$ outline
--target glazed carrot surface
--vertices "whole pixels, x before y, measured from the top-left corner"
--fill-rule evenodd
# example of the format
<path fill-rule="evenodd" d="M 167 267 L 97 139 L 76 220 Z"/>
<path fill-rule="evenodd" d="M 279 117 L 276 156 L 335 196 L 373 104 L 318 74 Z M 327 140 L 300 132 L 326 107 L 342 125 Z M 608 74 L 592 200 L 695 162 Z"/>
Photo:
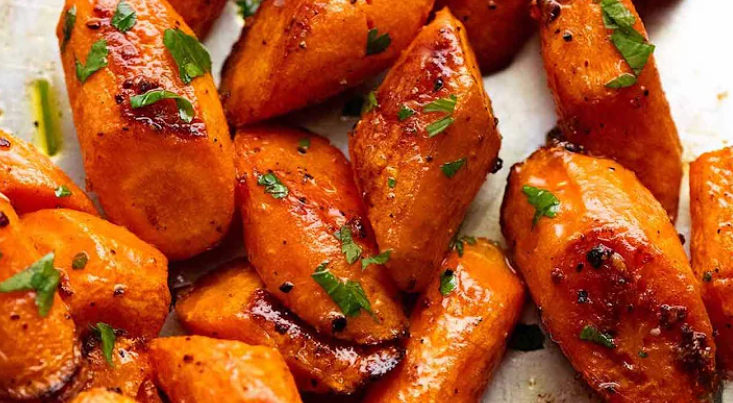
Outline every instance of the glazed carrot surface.
<path fill-rule="evenodd" d="M 174 37 L 169 44 L 174 50 L 187 44 L 192 48 L 192 32 L 166 0 L 127 0 L 126 4 L 136 12 L 136 23 L 124 33 L 112 23 L 118 4 L 118 0 L 67 0 L 64 11 L 75 9 L 77 19 L 66 42 L 64 12 L 57 28 L 68 91 L 89 186 L 96 192 L 109 220 L 125 227 L 175 260 L 188 258 L 211 248 L 221 240 L 231 221 L 234 208 L 234 175 L 229 134 L 212 76 L 208 73 L 192 77 L 187 85 L 166 42 L 166 35 Z M 132 98 L 163 91 L 181 98 L 163 100 L 134 108 Z M 89 54 L 106 59 L 106 64 L 86 77 L 77 72 L 77 60 L 86 70 L 90 68 Z M 191 103 L 184 120 L 181 104 Z M 206 57 L 197 53 L 197 60 Z"/>
<path fill-rule="evenodd" d="M 319 393 L 333 392 L 340 394 L 349 394 L 384 375 L 398 364 L 403 356 L 402 348 L 392 344 L 372 347 L 366 347 L 350 344 L 320 335 L 290 312 L 283 308 L 277 299 L 265 290 L 265 286 L 253 268 L 246 261 L 241 260 L 230 263 L 198 281 L 192 289 L 176 303 L 176 311 L 184 327 L 192 333 L 211 337 L 241 341 L 249 344 L 270 346 L 279 350 L 289 367 L 300 390 Z M 287 286 L 278 292 L 290 292 Z"/>
<path fill-rule="evenodd" d="M 95 207 L 83 191 L 60 169 L 53 164 L 49 158 L 44 155 L 33 146 L 26 142 L 0 130 L 0 192 L 9 198 L 16 212 L 21 215 L 42 209 L 59 208 L 67 208 L 97 215 Z"/>
<path fill-rule="evenodd" d="M 236 134 L 235 144 L 239 202 L 243 221 L 245 245 L 249 259 L 266 285 L 268 291 L 319 333 L 362 344 L 374 344 L 406 336 L 407 321 L 386 271 L 378 264 L 365 266 L 364 260 L 386 252 L 377 250 L 364 206 L 354 183 L 351 167 L 342 153 L 323 138 L 307 132 L 276 126 L 258 126 L 241 130 Z M 330 284 L 317 282 L 329 279 L 334 286 L 342 284 L 331 296 L 328 291 Z M 279 290 L 287 283 L 293 286 L 287 294 Z M 336 295 L 342 291 L 345 296 Z"/>
<path fill-rule="evenodd" d="M 77 369 L 80 359 L 80 347 L 74 323 L 58 293 L 52 291 L 51 304 L 43 317 L 36 304 L 36 291 L 0 292 L 0 374 L 0 401 L 19 401 L 35 399 L 52 394 L 62 388 L 72 377 Z M 4 282 L 38 262 L 42 257 L 36 250 L 24 230 L 23 225 L 5 196 L 0 195 L 0 282 Z"/>
<path fill-rule="evenodd" d="M 733 150 L 727 148 L 704 154 L 690 165 L 690 199 L 692 222 L 692 237 L 691 242 L 692 264 L 695 276 L 701 285 L 703 297 L 714 328 L 716 332 L 718 366 L 729 375 L 733 367 L 733 309 L 733 295 L 731 295 L 733 272 L 733 229 L 731 225 L 733 214 Z"/>
<path fill-rule="evenodd" d="M 613 161 L 570 152 L 561 146 L 540 149 L 524 162 L 512 167 L 502 209 L 502 228 L 514 260 L 540 310 L 543 323 L 575 368 L 604 399 L 611 402 L 690 402 L 707 401 L 715 389 L 715 345 L 712 327 L 700 295 L 700 290 L 677 234 L 662 206 L 631 172 Z"/>
<path fill-rule="evenodd" d="M 446 9 L 437 13 L 435 20 L 424 28 L 389 73 L 375 95 L 376 105 L 363 116 L 350 138 L 350 152 L 358 185 L 363 194 L 380 249 L 393 251 L 387 266 L 400 289 L 410 292 L 421 291 L 435 273 L 471 202 L 497 161 L 501 140 L 491 108 L 490 101 L 484 90 L 480 74 L 462 24 Z"/>
<path fill-rule="evenodd" d="M 473 245 L 467 244 L 461 253 L 453 251 L 446 257 L 441 266 L 441 274 L 434 277 L 421 297 L 411 317 L 411 333 L 404 362 L 371 390 L 365 399 L 367 403 L 454 402 L 479 402 L 493 373 L 501 361 L 508 338 L 520 315 L 525 299 L 524 287 L 517 276 L 507 264 L 505 256 L 499 248 L 485 240 L 479 239 Z"/>
<path fill-rule="evenodd" d="M 571 0 L 559 2 L 552 0 L 537 0 L 540 27 L 541 49 L 550 89 L 554 96 L 561 129 L 568 140 L 583 146 L 592 153 L 612 158 L 636 173 L 640 180 L 660 202 L 672 219 L 676 217 L 682 176 L 681 145 L 665 94 L 661 84 L 654 56 L 650 57 L 636 79 L 636 84 L 625 88 L 609 88 L 608 84 L 621 75 L 633 73 L 611 40 L 612 31 L 604 25 L 601 2 L 582 0 Z M 630 0 L 619 0 L 635 20 L 633 28 L 646 38 L 646 30 Z"/>

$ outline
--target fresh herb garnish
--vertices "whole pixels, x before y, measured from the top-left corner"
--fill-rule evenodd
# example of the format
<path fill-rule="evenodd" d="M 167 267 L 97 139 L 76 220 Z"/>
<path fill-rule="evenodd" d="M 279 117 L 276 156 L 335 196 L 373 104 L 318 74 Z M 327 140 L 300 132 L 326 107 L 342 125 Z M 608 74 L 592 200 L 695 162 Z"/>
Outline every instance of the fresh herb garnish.
<path fill-rule="evenodd" d="M 344 225 L 334 235 L 341 243 L 341 249 L 348 263 L 351 264 L 355 263 L 361 256 L 363 251 L 361 247 L 353 241 L 352 233 L 352 229 L 348 226 Z"/>
<path fill-rule="evenodd" d="M 63 34 L 63 38 L 61 48 L 63 52 L 67 44 L 71 37 L 76 20 L 77 14 L 77 9 L 75 5 L 68 9 L 64 15 L 64 20 L 62 32 Z"/>
<path fill-rule="evenodd" d="M 443 164 L 440 168 L 447 178 L 452 178 L 456 174 L 458 170 L 463 167 L 467 160 L 466 158 L 461 158 L 461 159 L 451 162 Z"/>
<path fill-rule="evenodd" d="M 110 367 L 114 367 L 113 356 L 114 346 L 116 338 L 115 336 L 114 329 L 109 325 L 102 322 L 98 322 L 93 328 L 102 343 L 102 349 L 103 355 L 106 361 Z"/>
<path fill-rule="evenodd" d="M 552 193 L 546 190 L 526 185 L 521 189 L 526 196 L 528 201 L 535 209 L 532 226 L 534 228 L 542 217 L 545 216 L 549 218 L 554 218 L 559 210 L 560 202 Z"/>
<path fill-rule="evenodd" d="M 423 112 L 427 113 L 434 112 L 442 112 L 447 114 L 442 118 L 434 122 L 426 127 L 426 131 L 428 132 L 430 138 L 442 132 L 450 126 L 455 120 L 452 115 L 455 110 L 457 99 L 456 95 L 450 95 L 449 97 L 436 100 L 428 104 L 424 107 Z"/>
<path fill-rule="evenodd" d="M 18 291 L 28 291 L 33 290 L 36 294 L 35 302 L 40 316 L 45 317 L 51 309 L 60 278 L 60 272 L 54 268 L 54 253 L 49 253 L 24 270 L 18 273 L 6 280 L 0 283 L 0 293 L 6 293 Z"/>
<path fill-rule="evenodd" d="M 389 177 L 387 180 L 387 184 L 390 189 L 394 189 L 396 186 L 396 179 L 393 177 Z"/>
<path fill-rule="evenodd" d="M 76 77 L 83 83 L 93 74 L 97 71 L 108 65 L 107 56 L 108 54 L 107 43 L 105 39 L 100 39 L 92 45 L 88 54 L 85 65 L 78 60 L 76 60 Z"/>
<path fill-rule="evenodd" d="M 606 87 L 614 89 L 630 87 L 636 83 L 637 79 L 633 74 L 627 73 L 623 73 L 618 76 L 605 84 Z"/>
<path fill-rule="evenodd" d="M 378 265 L 382 265 L 389 261 L 391 254 L 392 250 L 387 250 L 377 255 L 368 257 L 361 260 L 362 271 L 366 270 L 368 266 L 374 264 Z"/>
<path fill-rule="evenodd" d="M 528 325 L 519 323 L 515 328 L 509 342 L 509 347 L 515 350 L 524 351 L 532 351 L 544 349 L 545 335 L 537 324 L 532 324 Z"/>
<path fill-rule="evenodd" d="M 111 25 L 121 32 L 126 32 L 133 28 L 137 21 L 137 15 L 135 11 L 125 0 L 121 0 L 118 4 L 114 15 L 111 21 Z"/>
<path fill-rule="evenodd" d="M 441 133 L 450 126 L 454 122 L 454 118 L 451 116 L 447 116 L 427 126 L 426 129 L 429 135 L 429 139 Z"/>
<path fill-rule="evenodd" d="M 644 351 L 639 350 L 641 351 L 638 352 L 638 356 L 643 359 L 648 357 L 648 353 Z"/>
<path fill-rule="evenodd" d="M 388 48 L 391 43 L 391 39 L 390 34 L 386 33 L 379 35 L 378 29 L 374 28 L 369 30 L 367 38 L 366 51 L 366 55 L 370 55 L 382 53 Z"/>
<path fill-rule="evenodd" d="M 376 93 L 372 90 L 364 99 L 364 101 L 362 105 L 361 114 L 363 115 L 369 112 L 375 108 L 375 107 L 379 107 L 379 105 L 376 97 Z"/>
<path fill-rule="evenodd" d="M 579 336 L 581 340 L 588 341 L 601 345 L 605 347 L 613 349 L 616 345 L 612 336 L 608 334 L 599 331 L 598 329 L 591 325 L 586 325 L 582 330 Z"/>
<path fill-rule="evenodd" d="M 324 262 L 317 267 L 312 277 L 327 293 L 338 306 L 343 313 L 349 317 L 357 317 L 362 309 L 371 315 L 373 315 L 370 303 L 360 283 L 348 280 L 344 283 L 342 282 L 328 270 L 328 262 Z"/>
<path fill-rule="evenodd" d="M 56 197 L 59 198 L 63 198 L 72 196 L 72 192 L 68 189 L 68 187 L 64 185 L 60 185 L 60 186 L 56 188 L 54 192 Z"/>
<path fill-rule="evenodd" d="M 398 112 L 398 117 L 399 121 L 403 121 L 414 115 L 416 113 L 415 111 L 404 104 L 403 104 Z"/>
<path fill-rule="evenodd" d="M 609 81 L 605 86 L 609 88 L 625 88 L 633 85 L 637 82 L 636 78 L 640 74 L 654 50 L 655 46 L 651 44 L 645 39 L 643 35 L 634 29 L 636 18 L 630 10 L 617 0 L 602 0 L 601 5 L 604 25 L 609 29 L 613 30 L 610 38 L 612 42 L 634 73 L 634 76 L 624 73 Z"/>
<path fill-rule="evenodd" d="M 260 5 L 262 0 L 237 0 L 236 3 L 239 9 L 239 15 L 244 18 L 246 18 L 254 15 Z"/>
<path fill-rule="evenodd" d="M 289 193 L 288 188 L 272 173 L 270 172 L 265 174 L 258 177 L 257 184 L 265 187 L 265 192 L 270 194 L 274 199 L 280 199 L 286 197 Z"/>
<path fill-rule="evenodd" d="M 165 99 L 174 99 L 178 108 L 179 116 L 184 122 L 189 123 L 192 121 L 195 113 L 193 106 L 189 100 L 173 92 L 165 90 L 151 90 L 143 94 L 130 97 L 130 104 L 133 109 L 141 108 L 158 102 Z"/>
<path fill-rule="evenodd" d="M 310 147 L 311 143 L 311 139 L 307 137 L 298 140 L 298 145 L 297 149 L 301 154 L 305 154 Z"/>
<path fill-rule="evenodd" d="M 164 44 L 171 54 L 178 66 L 181 79 L 185 84 L 189 84 L 195 77 L 202 76 L 211 71 L 212 65 L 210 55 L 206 49 L 195 37 L 188 35 L 179 29 L 166 29 L 164 33 Z"/>
<path fill-rule="evenodd" d="M 88 254 L 85 252 L 79 252 L 73 257 L 72 262 L 72 269 L 75 270 L 83 270 L 86 266 L 88 262 L 89 258 Z"/>
<path fill-rule="evenodd" d="M 432 112 L 442 112 L 450 114 L 454 112 L 457 100 L 457 97 L 454 95 L 450 95 L 449 97 L 436 100 L 424 106 L 423 112 L 427 113 Z"/>
<path fill-rule="evenodd" d="M 453 270 L 448 269 L 444 271 L 441 275 L 439 289 L 442 295 L 445 296 L 449 295 L 453 291 L 454 291 L 457 286 L 457 281 Z"/>
<path fill-rule="evenodd" d="M 451 250 L 455 249 L 459 256 L 462 257 L 464 253 L 465 244 L 474 245 L 476 244 L 476 239 L 472 236 L 465 236 L 458 237 L 458 231 L 449 245 L 449 249 Z"/>

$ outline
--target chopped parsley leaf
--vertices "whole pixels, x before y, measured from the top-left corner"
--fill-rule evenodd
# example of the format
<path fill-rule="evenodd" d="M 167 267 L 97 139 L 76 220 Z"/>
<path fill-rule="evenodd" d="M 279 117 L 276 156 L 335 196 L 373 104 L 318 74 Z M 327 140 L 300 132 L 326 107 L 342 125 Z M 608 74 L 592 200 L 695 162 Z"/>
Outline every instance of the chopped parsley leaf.
<path fill-rule="evenodd" d="M 382 53 L 388 48 L 391 43 L 391 39 L 390 34 L 386 33 L 379 35 L 378 29 L 374 28 L 368 31 L 366 48 L 366 55 L 370 55 Z"/>
<path fill-rule="evenodd" d="M 67 186 L 63 185 L 61 185 L 55 189 L 54 193 L 57 198 L 63 198 L 72 196 L 72 193 Z"/>
<path fill-rule="evenodd" d="M 526 196 L 528 201 L 535 209 L 532 226 L 534 228 L 542 217 L 545 216 L 549 218 L 554 218 L 559 210 L 560 202 L 552 193 L 546 190 L 526 185 L 521 189 Z"/>
<path fill-rule="evenodd" d="M 254 15 L 257 10 L 261 4 L 262 0 L 237 0 L 236 3 L 239 9 L 238 12 L 241 17 L 246 18 Z"/>
<path fill-rule="evenodd" d="M 78 60 L 76 60 L 76 77 L 83 83 L 93 74 L 97 71 L 108 65 L 107 56 L 108 54 L 107 43 L 105 39 L 100 39 L 92 45 L 88 54 L 87 59 L 85 64 L 83 64 Z"/>
<path fill-rule="evenodd" d="M 64 20 L 62 32 L 63 34 L 63 38 L 61 48 L 63 52 L 67 44 L 71 37 L 76 20 L 77 16 L 77 9 L 75 5 L 68 9 L 64 15 Z"/>
<path fill-rule="evenodd" d="M 453 292 L 457 286 L 457 281 L 453 270 L 448 269 L 444 271 L 441 275 L 440 281 L 440 285 L 439 289 L 442 295 L 446 296 Z"/>
<path fill-rule="evenodd" d="M 345 225 L 340 228 L 334 235 L 341 243 L 341 249 L 348 263 L 351 264 L 355 263 L 361 256 L 363 251 L 361 247 L 354 242 L 352 235 L 352 230 L 349 226 Z"/>
<path fill-rule="evenodd" d="M 449 127 L 456 120 L 451 116 L 447 116 L 427 126 L 426 129 L 429 135 L 429 139 L 441 133 Z"/>
<path fill-rule="evenodd" d="M 372 90 L 364 99 L 362 106 L 361 114 L 363 115 L 369 112 L 375 108 L 375 107 L 379 107 L 379 105 L 376 97 L 376 93 Z"/>
<path fill-rule="evenodd" d="M 126 32 L 130 30 L 136 24 L 137 20 L 137 15 L 135 11 L 125 0 L 121 0 L 118 4 L 114 15 L 111 21 L 111 25 L 121 32 Z"/>
<path fill-rule="evenodd" d="M 75 270 L 83 270 L 86 266 L 88 262 L 89 258 L 88 254 L 85 252 L 79 252 L 73 257 L 72 262 L 72 269 Z"/>
<path fill-rule="evenodd" d="M 455 110 L 457 99 L 456 95 L 450 95 L 449 97 L 436 100 L 424 106 L 423 112 L 427 113 L 432 112 L 442 112 L 452 114 Z"/>
<path fill-rule="evenodd" d="M 441 169 L 443 173 L 444 173 L 446 177 L 451 178 L 463 167 L 467 160 L 466 158 L 461 158 L 461 159 L 441 165 Z"/>
<path fill-rule="evenodd" d="M 414 115 L 416 113 L 415 111 L 404 104 L 402 104 L 399 111 L 398 112 L 398 117 L 399 121 L 403 121 Z"/>
<path fill-rule="evenodd" d="M 189 35 L 178 29 L 166 29 L 164 33 L 164 44 L 173 57 L 179 69 L 179 73 L 180 77 L 185 84 L 191 83 L 194 78 L 202 76 L 211 71 L 212 66 L 212 62 L 209 54 L 205 47 L 193 36 Z"/>
<path fill-rule="evenodd" d="M 320 264 L 312 275 L 312 277 L 327 293 L 347 317 L 357 317 L 363 310 L 373 316 L 372 308 L 360 283 L 349 280 L 342 282 L 328 270 L 328 263 L 327 261 Z"/>
<path fill-rule="evenodd" d="M 389 261 L 391 254 L 392 250 L 387 250 L 375 256 L 367 257 L 361 260 L 362 267 L 362 271 L 367 269 L 368 266 L 374 264 L 378 265 L 382 265 Z"/>
<path fill-rule="evenodd" d="M 102 322 L 98 322 L 93 328 L 102 343 L 102 349 L 103 355 L 106 361 L 110 367 L 114 367 L 113 356 L 114 346 L 116 338 L 113 328 L 109 325 Z"/>
<path fill-rule="evenodd" d="M 193 119 L 195 112 L 193 106 L 189 100 L 173 92 L 165 90 L 151 90 L 143 94 L 130 97 L 130 104 L 133 109 L 141 108 L 158 102 L 165 99 L 174 99 L 178 109 L 180 119 L 189 124 Z"/>
<path fill-rule="evenodd" d="M 43 317 L 47 316 L 53 304 L 54 298 L 60 279 L 60 272 L 54 268 L 54 253 L 49 253 L 24 270 L 18 273 L 6 280 L 0 283 L 0 293 L 6 293 L 18 291 L 28 291 L 32 290 L 36 292 L 36 297 L 35 302 L 40 316 Z"/>
<path fill-rule="evenodd" d="M 265 187 L 265 192 L 271 194 L 274 199 L 280 199 L 286 197 L 289 193 L 288 188 L 272 173 L 270 172 L 265 174 L 258 177 L 257 184 Z"/>
<path fill-rule="evenodd" d="M 613 349 L 616 345 L 612 336 L 608 334 L 599 331 L 598 329 L 591 325 L 586 325 L 582 330 L 579 336 L 581 340 L 588 341 L 601 345 L 605 347 Z"/>

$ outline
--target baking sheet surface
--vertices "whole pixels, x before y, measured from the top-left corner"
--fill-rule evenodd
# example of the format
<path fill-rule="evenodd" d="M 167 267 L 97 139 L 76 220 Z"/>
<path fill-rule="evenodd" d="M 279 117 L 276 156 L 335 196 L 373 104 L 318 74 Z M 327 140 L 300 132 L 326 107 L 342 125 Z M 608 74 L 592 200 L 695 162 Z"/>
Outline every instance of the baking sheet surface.
<path fill-rule="evenodd" d="M 648 0 L 667 4 L 644 17 L 652 41 L 657 47 L 655 54 L 662 79 L 685 150 L 684 157 L 686 165 L 701 153 L 728 145 L 733 136 L 733 100 L 729 99 L 729 91 L 733 91 L 733 29 L 729 20 L 733 12 L 733 2 L 726 0 Z M 35 141 L 36 133 L 29 88 L 31 82 L 41 76 L 52 83 L 63 134 L 63 150 L 53 159 L 79 184 L 84 185 L 84 174 L 63 78 L 54 30 L 64 0 L 0 0 L 0 127 L 26 140 Z M 504 169 L 489 177 L 469 210 L 464 228 L 465 233 L 502 241 L 498 217 L 505 181 L 511 165 L 524 159 L 541 144 L 556 120 L 539 54 L 538 38 L 534 37 L 524 48 L 512 65 L 504 71 L 485 78 L 484 83 L 491 98 L 504 140 L 500 156 L 504 161 Z M 509 351 L 485 396 L 485 402 L 498 403 L 593 402 L 597 400 L 576 374 L 554 344 L 547 339 L 545 349 L 532 352 Z M 340 113 L 345 97 L 338 97 L 332 101 L 289 116 L 287 120 L 330 138 L 333 143 L 346 152 L 347 134 L 356 120 L 341 118 Z M 212 54 L 217 75 L 232 43 L 238 36 L 242 23 L 233 4 L 229 4 L 206 43 Z M 185 284 L 202 271 L 241 252 L 235 235 L 222 248 L 171 269 L 175 284 Z M 683 184 L 678 231 L 689 239 L 689 200 L 686 176 Z M 536 308 L 529 301 L 522 322 L 537 323 Z M 171 316 L 164 330 L 166 334 L 179 332 L 175 318 Z M 733 402 L 726 392 L 723 402 Z"/>

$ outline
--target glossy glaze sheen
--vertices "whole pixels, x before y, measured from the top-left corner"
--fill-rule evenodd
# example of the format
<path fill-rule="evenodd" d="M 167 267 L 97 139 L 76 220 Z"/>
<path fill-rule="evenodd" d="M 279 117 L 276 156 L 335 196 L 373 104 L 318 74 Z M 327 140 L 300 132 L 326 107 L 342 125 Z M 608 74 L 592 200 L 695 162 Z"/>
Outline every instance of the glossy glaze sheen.
<path fill-rule="evenodd" d="M 239 131 L 235 140 L 236 162 L 239 200 L 244 223 L 245 244 L 249 259 L 262 278 L 269 292 L 278 298 L 299 317 L 316 328 L 317 332 L 363 344 L 372 344 L 401 337 L 406 334 L 407 322 L 400 305 L 395 300 L 395 292 L 387 274 L 380 266 L 373 265 L 363 272 L 360 262 L 349 265 L 341 251 L 341 244 L 334 234 L 343 226 L 348 225 L 352 231 L 354 241 L 364 249 L 363 256 L 372 256 L 378 253 L 364 207 L 354 183 L 352 170 L 343 154 L 325 139 L 307 132 L 274 126 L 259 126 Z M 329 261 L 328 269 L 343 281 L 348 279 L 361 282 L 377 320 L 363 311 L 358 317 L 348 318 L 344 329 L 334 329 L 334 321 L 343 321 L 344 315 L 326 292 L 311 276 L 323 261 Z M 265 187 L 257 185 L 257 177 L 271 170 L 289 190 L 288 197 L 277 199 L 265 192 Z M 308 137 L 311 143 L 306 153 L 298 152 L 299 140 Z M 294 286 L 288 294 L 278 291 L 284 282 L 291 282 Z"/>
<path fill-rule="evenodd" d="M 570 152 L 560 146 L 538 150 L 525 162 L 514 167 L 509 179 L 501 214 L 503 233 L 513 251 L 513 258 L 541 311 L 544 324 L 578 372 L 609 402 L 690 402 L 707 401 L 714 389 L 715 348 L 710 321 L 704 307 L 698 286 L 676 232 L 663 208 L 629 170 L 610 160 L 590 157 Z M 555 218 L 542 217 L 533 229 L 532 222 L 535 210 L 521 190 L 526 185 L 546 189 L 555 195 L 561 204 Z M 579 339 L 584 326 L 591 326 L 613 337 L 616 349 Z"/>
<path fill-rule="evenodd" d="M 227 0 L 167 0 L 181 16 L 187 24 L 199 38 L 205 38 L 209 32 L 214 22 L 218 19 L 225 7 Z"/>
<path fill-rule="evenodd" d="M 322 100 L 354 86 L 391 66 L 425 22 L 432 7 L 434 0 L 295 0 L 266 0 L 235 45 L 223 69 L 220 90 L 227 118 L 232 125 L 239 126 L 282 114 Z M 382 53 L 366 55 L 367 34 L 374 27 L 380 34 L 389 33 L 391 45 Z"/>
<path fill-rule="evenodd" d="M 104 322 L 118 329 L 123 329 L 130 337 L 146 337 L 150 340 L 158 335 L 169 311 L 170 295 L 167 284 L 167 260 L 163 254 L 125 229 L 93 216 L 70 210 L 42 210 L 25 216 L 21 219 L 25 230 L 41 255 L 55 250 L 56 256 L 56 267 L 63 272 L 60 293 L 79 329 L 84 333 L 98 322 Z M 87 253 L 88 263 L 81 269 L 74 269 L 71 264 L 79 253 Z"/>
<path fill-rule="evenodd" d="M 53 164 L 49 158 L 44 155 L 31 145 L 0 130 L 0 192 L 7 196 L 18 214 L 24 214 L 42 209 L 55 208 L 59 207 L 77 210 L 96 215 L 98 214 L 92 203 L 83 191 L 60 169 Z M 56 197 L 55 192 L 60 186 L 65 186 L 72 194 L 67 197 Z"/>
<path fill-rule="evenodd" d="M 450 252 L 441 266 L 441 272 L 451 269 L 456 277 L 457 288 L 445 297 L 440 292 L 440 276 L 434 276 L 411 317 L 411 334 L 407 347 L 407 355 L 403 363 L 372 389 L 365 399 L 366 403 L 413 403 L 434 402 L 477 403 L 483 394 L 490 378 L 500 362 L 505 350 L 507 339 L 518 319 L 525 299 L 524 288 L 516 275 L 507 265 L 504 255 L 499 248 L 485 240 L 479 239 L 476 245 L 465 245 L 464 255 L 460 258 L 456 252 Z"/>
<path fill-rule="evenodd" d="M 163 31 L 178 27 L 190 35 L 190 30 L 165 0 L 127 0 L 128 4 L 137 11 L 137 24 L 124 35 L 109 24 L 117 4 L 117 0 L 67 0 L 58 29 L 60 38 L 64 12 L 74 5 L 77 9 L 77 21 L 69 42 L 62 54 L 67 86 L 90 188 L 97 193 L 110 220 L 126 227 L 142 239 L 154 245 L 170 258 L 176 260 L 188 258 L 212 247 L 221 239 L 230 224 L 234 207 L 234 177 L 229 134 L 211 74 L 197 78 L 189 85 L 184 85 L 179 76 L 178 68 L 163 42 Z M 180 120 L 174 101 L 167 100 L 139 109 L 131 109 L 129 98 L 153 88 L 168 89 L 192 101 L 197 116 L 188 124 Z M 84 61 L 93 43 L 104 38 L 108 41 L 109 66 L 96 72 L 83 85 L 76 77 L 74 64 L 77 57 Z"/>
<path fill-rule="evenodd" d="M 536 29 L 536 25 L 530 16 L 530 1 L 524 0 L 436 0 L 436 8 L 449 7 L 452 13 L 464 24 L 480 67 L 483 74 L 488 74 L 502 69 L 508 65 Z"/>
<path fill-rule="evenodd" d="M 643 184 L 649 188 L 672 218 L 676 217 L 682 176 L 681 147 L 676 127 L 672 119 L 653 56 L 649 60 L 635 85 L 625 89 L 609 89 L 604 85 L 622 73 L 631 72 L 618 51 L 609 39 L 611 31 L 604 27 L 601 8 L 598 2 L 583 0 L 563 0 L 558 3 L 552 0 L 538 0 L 542 53 L 548 77 L 548 83 L 555 99 L 560 125 L 567 139 L 583 146 L 594 154 L 608 156 L 635 172 Z M 620 0 L 637 18 L 635 29 L 646 36 L 646 31 L 630 0 Z M 553 21 L 551 17 L 557 11 L 559 6 L 559 16 Z M 568 42 L 566 33 L 572 37 Z"/>
<path fill-rule="evenodd" d="M 50 395 L 62 388 L 73 375 L 79 363 L 80 355 L 79 343 L 75 331 L 74 323 L 60 297 L 56 296 L 51 309 L 46 317 L 40 317 L 35 302 L 35 292 L 29 291 L 0 293 L 0 376 L 0 401 L 29 400 Z M 0 193 L 0 212 L 9 220 L 8 224 L 0 228 L 0 282 L 4 281 L 32 264 L 41 257 L 23 230 L 21 222 L 6 198 Z"/>
<path fill-rule="evenodd" d="M 136 403 L 136 400 L 130 398 L 107 390 L 103 388 L 99 388 L 84 392 L 72 400 L 71 403 Z"/>
<path fill-rule="evenodd" d="M 497 158 L 501 140 L 483 84 L 463 27 L 447 10 L 442 10 L 430 25 L 425 27 L 389 73 L 376 94 L 379 106 L 363 116 L 350 139 L 350 152 L 357 182 L 363 194 L 380 249 L 393 251 L 387 267 L 400 288 L 413 293 L 422 290 L 436 271 L 471 202 Z M 442 133 L 429 139 L 426 127 L 444 116 L 442 112 L 422 113 L 424 106 L 436 100 L 446 98 L 453 94 L 458 98 L 453 115 L 455 122 Z M 467 162 L 451 179 L 441 171 L 441 165 L 467 157 Z M 414 116 L 400 122 L 397 115 L 403 104 L 418 112 Z M 389 188 L 389 178 L 395 178 L 395 188 Z M 444 84 L 435 92 L 439 79 Z"/>
<path fill-rule="evenodd" d="M 692 238 L 691 242 L 692 266 L 697 280 L 701 282 L 702 294 L 716 334 L 718 366 L 729 376 L 733 370 L 733 297 L 733 222 L 733 151 L 730 147 L 721 150 L 701 155 L 690 167 L 690 204 L 692 220 Z"/>
<path fill-rule="evenodd" d="M 197 336 L 185 336 L 155 339 L 150 346 L 150 356 L 156 372 L 157 383 L 172 402 L 189 403 L 206 403 L 220 401 L 225 396 L 227 403 L 297 403 L 301 402 L 294 380 L 280 354 L 275 349 L 259 346 L 252 346 L 236 341 L 226 341 Z"/>
<path fill-rule="evenodd" d="M 374 347 L 356 346 L 322 336 L 318 334 L 294 315 L 285 309 L 265 290 L 265 286 L 252 267 L 245 261 L 235 261 L 207 276 L 196 283 L 193 290 L 176 303 L 176 311 L 184 327 L 194 334 L 241 341 L 249 344 L 270 346 L 279 350 L 293 374 L 300 390 L 319 393 L 332 392 L 342 394 L 351 393 L 364 384 L 382 376 L 397 365 L 403 356 L 402 349 L 393 345 Z"/>

